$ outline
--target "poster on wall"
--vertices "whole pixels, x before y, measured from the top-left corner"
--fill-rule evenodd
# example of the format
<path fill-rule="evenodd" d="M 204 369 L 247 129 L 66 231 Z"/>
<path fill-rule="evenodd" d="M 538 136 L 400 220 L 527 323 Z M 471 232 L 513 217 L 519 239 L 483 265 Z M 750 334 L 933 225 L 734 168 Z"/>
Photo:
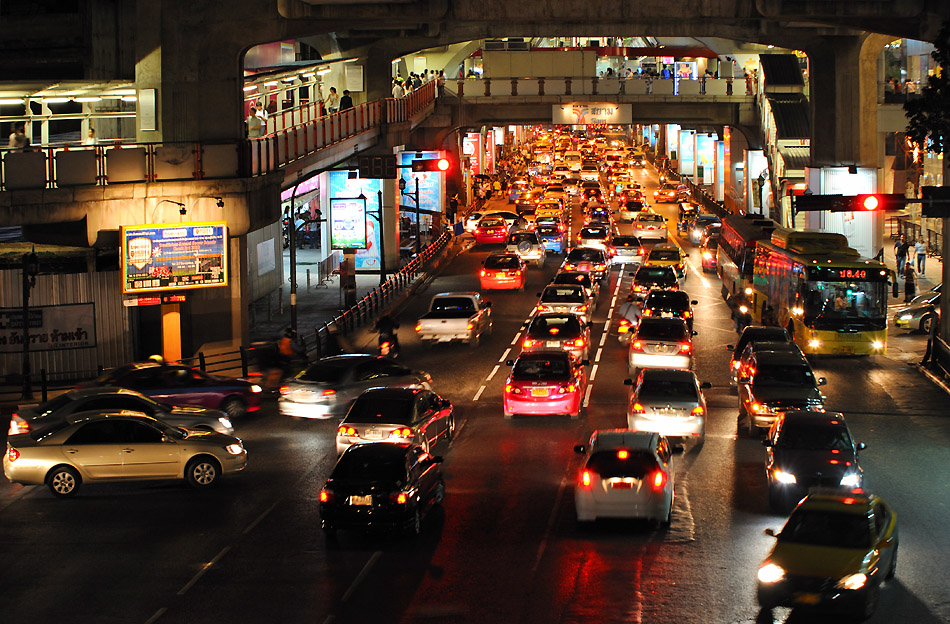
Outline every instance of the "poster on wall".
<path fill-rule="evenodd" d="M 715 145 L 717 137 L 706 133 L 696 133 L 696 141 L 695 162 L 696 170 L 702 184 L 710 184 L 713 182 L 715 158 Z"/>
<path fill-rule="evenodd" d="M 682 175 L 692 176 L 694 171 L 694 132 L 681 130 L 679 133 L 678 168 L 678 172 Z"/>
<path fill-rule="evenodd" d="M 358 197 L 361 193 L 367 198 L 366 205 L 367 212 L 377 210 L 378 193 L 381 189 L 381 180 L 364 178 L 349 178 L 349 171 L 343 170 L 328 172 L 327 194 L 331 203 L 334 198 L 351 198 Z M 374 217 L 365 218 L 366 230 L 366 248 L 356 250 L 355 266 L 356 270 L 378 271 L 380 267 L 380 255 L 379 251 L 380 237 L 379 225 Z"/>
<path fill-rule="evenodd" d="M 598 124 L 632 124 L 632 104 L 613 104 L 602 102 L 591 102 L 589 103 L 574 103 L 563 105 L 556 104 L 552 106 L 552 123 L 557 124 L 577 125 Z"/>
<path fill-rule="evenodd" d="M 397 158 L 398 164 L 405 167 L 398 170 L 400 177 L 406 181 L 406 191 L 400 194 L 400 205 L 404 206 L 415 207 L 412 197 L 414 197 L 416 180 L 419 180 L 419 208 L 436 212 L 441 212 L 444 204 L 444 180 L 446 173 L 439 171 L 412 172 L 409 167 L 412 161 L 418 159 L 417 155 L 421 153 L 423 159 L 427 160 L 441 158 L 442 152 L 438 151 L 426 151 L 420 152 L 412 151 L 410 152 L 401 152 Z"/>
<path fill-rule="evenodd" d="M 463 139 L 463 153 L 467 158 L 468 168 L 473 175 L 477 175 L 482 173 L 478 154 L 479 137 L 479 133 L 467 133 Z"/>
<path fill-rule="evenodd" d="M 228 282 L 228 241 L 227 226 L 225 222 L 202 222 L 171 225 L 158 224 L 135 226 L 122 226 L 120 235 L 121 249 L 122 293 L 131 293 L 227 286 Z"/>
<path fill-rule="evenodd" d="M 28 332 L 31 351 L 46 351 L 96 347 L 95 303 L 81 303 L 45 306 L 30 306 L 28 313 Z M 23 311 L 21 307 L 15 308 L 0 308 L 0 353 L 23 352 Z"/>
<path fill-rule="evenodd" d="M 341 198 L 335 197 L 330 199 L 330 213 L 329 217 L 330 235 L 330 249 L 349 250 L 361 250 L 367 248 L 367 229 L 366 198 Z"/>
<path fill-rule="evenodd" d="M 678 154 L 678 145 L 680 129 L 680 125 L 676 124 L 668 124 L 666 128 L 666 145 L 665 147 L 667 155 L 671 158 L 676 158 L 676 154 Z"/>
<path fill-rule="evenodd" d="M 484 174 L 491 174 L 495 173 L 495 164 L 494 166 L 495 158 L 495 146 L 492 140 L 492 134 L 487 134 L 485 140 L 485 148 L 484 146 L 485 161 Z"/>

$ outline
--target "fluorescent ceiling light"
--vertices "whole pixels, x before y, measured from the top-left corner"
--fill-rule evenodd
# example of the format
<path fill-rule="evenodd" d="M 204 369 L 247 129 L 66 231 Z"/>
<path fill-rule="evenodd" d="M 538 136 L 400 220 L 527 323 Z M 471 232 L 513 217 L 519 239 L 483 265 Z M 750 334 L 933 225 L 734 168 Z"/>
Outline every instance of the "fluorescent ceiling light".
<path fill-rule="evenodd" d="M 305 72 L 307 73 L 302 73 L 301 76 L 306 77 L 310 77 L 310 78 L 314 77 L 315 73 L 316 72 Z"/>
<path fill-rule="evenodd" d="M 317 75 L 324 75 L 328 73 L 330 73 L 331 70 L 328 68 L 324 68 L 326 69 L 322 69 L 316 72 Z"/>
<path fill-rule="evenodd" d="M 121 97 L 121 100 L 127 102 L 136 102 L 137 100 L 137 96 L 133 95 L 127 95 Z"/>
<path fill-rule="evenodd" d="M 70 101 L 70 99 L 66 97 L 47 97 L 43 99 L 43 103 L 48 104 L 54 104 L 65 103 Z"/>
<path fill-rule="evenodd" d="M 243 90 L 244 91 L 246 92 L 255 90 L 258 88 L 257 85 L 250 85 L 244 87 Z"/>
<path fill-rule="evenodd" d="M 278 81 L 276 80 L 272 81 L 270 81 L 263 83 L 263 86 L 274 86 L 278 84 Z"/>
<path fill-rule="evenodd" d="M 84 102 L 82 103 L 91 102 L 96 102 L 101 101 L 102 98 L 97 96 L 83 96 L 81 97 L 76 97 L 72 99 L 76 102 Z"/>
<path fill-rule="evenodd" d="M 20 104 L 23 103 L 23 99 L 0 99 L 0 105 Z"/>

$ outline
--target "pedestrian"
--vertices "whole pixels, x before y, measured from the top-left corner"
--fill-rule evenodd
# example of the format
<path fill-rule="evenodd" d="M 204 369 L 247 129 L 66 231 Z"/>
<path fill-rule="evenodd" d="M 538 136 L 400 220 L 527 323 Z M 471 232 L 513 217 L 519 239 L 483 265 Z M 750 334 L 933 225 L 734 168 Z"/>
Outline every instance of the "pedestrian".
<path fill-rule="evenodd" d="M 95 129 L 94 127 L 90 126 L 87 132 L 87 136 L 83 138 L 82 143 L 84 145 L 96 145 L 98 141 L 97 141 Z"/>
<path fill-rule="evenodd" d="M 405 96 L 405 91 L 400 81 L 398 79 L 394 81 L 392 92 L 393 98 L 401 98 Z"/>
<path fill-rule="evenodd" d="M 923 237 L 919 237 L 917 242 L 915 244 L 915 249 L 917 260 L 917 271 L 922 277 L 925 273 L 925 269 L 927 250 Z"/>
<path fill-rule="evenodd" d="M 903 275 L 905 280 L 905 303 L 909 303 L 916 295 L 916 274 L 912 262 L 908 262 L 905 266 Z"/>
<path fill-rule="evenodd" d="M 921 364 L 926 364 L 933 360 L 933 347 L 935 339 L 939 329 L 939 321 L 931 315 L 929 323 L 929 327 L 928 336 L 925 353 Z"/>
<path fill-rule="evenodd" d="M 335 87 L 330 87 L 330 92 L 326 99 L 325 98 L 324 104 L 327 110 L 328 114 L 336 113 L 338 111 L 340 102 L 339 96 Z"/>
<path fill-rule="evenodd" d="M 438 96 L 444 96 L 444 92 L 446 80 L 444 73 L 444 70 L 439 70 L 437 79 L 437 84 Z"/>
<path fill-rule="evenodd" d="M 8 146 L 11 150 L 24 151 L 29 147 L 29 139 L 25 133 L 25 125 L 21 123 L 15 126 L 13 131 L 9 136 L 9 141 Z"/>
<path fill-rule="evenodd" d="M 353 103 L 352 98 L 348 90 L 344 89 L 343 95 L 340 99 L 339 106 L 339 110 L 342 111 L 353 107 Z"/>
<path fill-rule="evenodd" d="M 910 246 L 906 239 L 905 235 L 902 234 L 896 243 L 894 249 L 898 275 L 902 275 L 903 273 L 909 247 Z"/>
<path fill-rule="evenodd" d="M 247 131 L 247 137 L 250 139 L 260 137 L 262 132 L 262 119 L 257 114 L 257 108 L 251 105 L 248 116 L 246 119 Z"/>
<path fill-rule="evenodd" d="M 422 85 L 422 83 L 420 77 L 416 74 L 412 74 L 412 89 L 419 89 Z"/>

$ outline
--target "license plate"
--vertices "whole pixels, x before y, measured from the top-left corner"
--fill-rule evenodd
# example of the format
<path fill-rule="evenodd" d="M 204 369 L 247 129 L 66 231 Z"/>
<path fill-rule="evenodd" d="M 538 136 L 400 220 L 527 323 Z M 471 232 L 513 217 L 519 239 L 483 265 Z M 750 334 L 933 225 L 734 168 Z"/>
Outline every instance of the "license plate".
<path fill-rule="evenodd" d="M 835 347 L 833 350 L 834 353 L 847 354 L 854 354 L 854 346 L 843 346 L 841 347 Z"/>
<path fill-rule="evenodd" d="M 546 341 L 546 347 L 553 348 L 559 348 L 560 346 L 560 342 L 558 341 Z"/>
<path fill-rule="evenodd" d="M 361 437 L 368 440 L 375 440 L 382 439 L 382 432 L 374 430 L 368 430 L 370 431 L 365 431 Z"/>
<path fill-rule="evenodd" d="M 611 489 L 632 489 L 633 484 L 630 482 L 622 481 L 619 481 L 611 483 Z"/>
<path fill-rule="evenodd" d="M 816 605 L 820 603 L 820 594 L 814 593 L 798 593 L 795 597 L 796 602 L 800 604 L 807 605 Z"/>
<path fill-rule="evenodd" d="M 548 389 L 546 388 L 532 388 L 531 391 L 531 395 L 534 396 L 547 396 L 548 394 Z"/>
<path fill-rule="evenodd" d="M 372 504 L 372 495 L 353 495 L 349 497 L 349 504 L 352 505 L 367 506 Z"/>

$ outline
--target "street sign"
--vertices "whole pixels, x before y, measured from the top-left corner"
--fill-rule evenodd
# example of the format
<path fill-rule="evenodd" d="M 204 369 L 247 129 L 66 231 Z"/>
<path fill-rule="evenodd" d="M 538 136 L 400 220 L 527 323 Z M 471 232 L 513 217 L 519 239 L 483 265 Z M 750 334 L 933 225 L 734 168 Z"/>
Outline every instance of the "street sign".
<path fill-rule="evenodd" d="M 936 218 L 950 218 L 950 187 L 946 186 L 937 187 L 931 186 L 921 186 L 922 202 L 922 216 Z"/>

